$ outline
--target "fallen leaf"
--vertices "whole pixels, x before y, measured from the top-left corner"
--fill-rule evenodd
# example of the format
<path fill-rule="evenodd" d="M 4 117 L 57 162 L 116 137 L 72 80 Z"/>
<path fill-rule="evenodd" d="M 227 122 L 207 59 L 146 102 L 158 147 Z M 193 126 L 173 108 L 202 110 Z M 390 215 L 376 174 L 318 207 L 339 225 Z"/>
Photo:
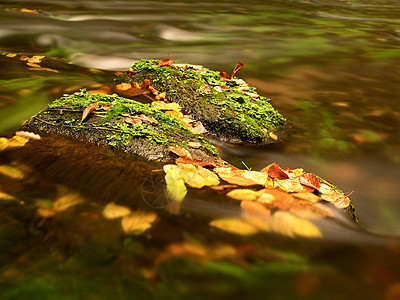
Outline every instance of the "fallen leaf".
<path fill-rule="evenodd" d="M 22 61 L 28 61 L 29 60 L 29 56 L 23 55 L 20 57 L 21 62 Z"/>
<path fill-rule="evenodd" d="M 157 123 L 154 119 L 143 114 L 142 114 L 138 116 L 135 116 L 135 117 L 140 119 L 141 120 L 145 123 L 148 124 L 152 124 Z"/>
<path fill-rule="evenodd" d="M 259 192 L 253 190 L 247 189 L 236 189 L 227 193 L 226 195 L 231 198 L 236 200 L 243 201 L 253 201 L 259 198 L 260 194 Z"/>
<path fill-rule="evenodd" d="M 15 167 L 8 165 L 0 165 L 0 173 L 8 177 L 18 180 L 23 180 L 26 176 L 25 172 Z M 1 189 L 1 184 L 0 187 Z"/>
<path fill-rule="evenodd" d="M 110 203 L 106 205 L 102 213 L 105 218 L 108 219 L 112 219 L 124 217 L 128 215 L 132 212 L 128 207 L 120 205 L 115 204 L 114 202 L 110 202 Z"/>
<path fill-rule="evenodd" d="M 214 169 L 214 170 L 218 175 L 221 179 L 231 184 L 236 184 L 242 186 L 247 186 L 256 185 L 258 184 L 254 181 L 250 179 L 243 177 L 242 174 L 246 171 L 244 170 L 238 169 L 230 167 L 218 167 Z"/>
<path fill-rule="evenodd" d="M 252 235 L 258 232 L 257 228 L 247 223 L 242 220 L 234 218 L 220 218 L 222 219 L 217 219 L 210 222 L 209 225 L 213 227 L 217 228 L 221 230 L 226 231 L 231 233 L 245 236 Z"/>
<path fill-rule="evenodd" d="M 71 191 L 67 188 L 63 186 L 59 186 L 57 187 L 58 197 L 54 203 L 53 206 L 54 211 L 57 212 L 63 211 L 71 207 L 84 202 L 84 199 L 79 193 Z"/>
<path fill-rule="evenodd" d="M 207 132 L 207 131 L 200 121 L 198 121 L 193 127 L 194 132 L 198 134 L 208 133 Z"/>
<path fill-rule="evenodd" d="M 152 86 L 148 86 L 148 89 L 152 95 L 156 96 L 161 93 L 153 87 Z"/>
<path fill-rule="evenodd" d="M 301 184 L 300 181 L 299 177 L 296 177 L 292 179 L 286 179 L 282 180 L 274 179 L 274 182 L 275 186 L 283 191 L 290 193 L 305 192 L 312 192 L 316 189 Z"/>
<path fill-rule="evenodd" d="M 219 78 L 222 80 L 229 80 L 232 78 L 225 72 L 220 72 L 219 74 Z"/>
<path fill-rule="evenodd" d="M 22 131 L 18 131 L 14 134 L 20 137 L 26 138 L 30 139 L 39 140 L 41 139 L 40 135 L 36 134 L 32 132 Z"/>
<path fill-rule="evenodd" d="M 29 61 L 27 62 L 34 64 L 40 63 L 43 58 L 45 58 L 45 56 L 33 56 L 27 60 Z"/>
<path fill-rule="evenodd" d="M 173 60 L 171 59 L 161 59 L 158 64 L 159 67 L 171 66 L 173 64 Z"/>
<path fill-rule="evenodd" d="M 266 185 L 265 184 L 268 178 L 268 175 L 261 172 L 253 171 L 244 171 L 242 175 L 244 177 L 252 180 L 258 184 L 262 185 Z"/>
<path fill-rule="evenodd" d="M 118 84 L 115 86 L 118 90 L 123 91 L 125 91 L 131 88 L 132 88 L 132 84 L 128 83 L 122 83 Z"/>
<path fill-rule="evenodd" d="M 199 175 L 197 169 L 194 165 L 190 164 L 179 164 L 178 166 L 181 170 L 181 174 L 183 179 L 186 184 L 194 188 L 201 188 L 205 186 L 206 182 L 205 178 Z"/>
<path fill-rule="evenodd" d="M 125 71 L 129 77 L 130 76 L 131 76 L 137 73 L 137 71 L 133 70 L 131 67 L 129 68 Z"/>
<path fill-rule="evenodd" d="M 15 53 L 9 53 L 5 55 L 7 56 L 6 57 L 12 58 L 17 56 L 17 54 Z"/>
<path fill-rule="evenodd" d="M 244 66 L 244 64 L 240 62 L 238 62 L 235 67 L 231 75 L 231 78 L 233 78 L 238 71 Z"/>
<path fill-rule="evenodd" d="M 134 125 L 138 125 L 142 124 L 142 120 L 140 118 L 130 117 L 125 117 L 124 120 L 127 123 Z"/>
<path fill-rule="evenodd" d="M 23 137 L 21 136 L 15 135 L 11 138 L 0 138 L 0 151 L 7 150 L 5 149 L 10 148 L 23 147 L 28 141 L 29 143 L 29 138 Z"/>
<path fill-rule="evenodd" d="M 189 142 L 188 145 L 190 147 L 196 149 L 200 148 L 202 145 L 200 142 Z"/>
<path fill-rule="evenodd" d="M 266 172 L 268 175 L 269 176 L 274 179 L 278 179 L 280 180 L 287 179 L 289 178 L 288 174 L 283 171 L 279 165 L 274 162 L 260 171 L 261 172 Z"/>
<path fill-rule="evenodd" d="M 191 159 L 192 157 L 189 151 L 186 149 L 182 147 L 169 147 L 169 151 L 170 151 L 181 157 L 181 156 L 185 156 Z"/>
<path fill-rule="evenodd" d="M 269 219 L 271 214 L 270 210 L 260 203 L 252 201 L 242 201 L 240 205 L 242 210 L 241 215 L 243 219 L 248 223 L 257 228 L 264 231 L 270 231 Z"/>
<path fill-rule="evenodd" d="M 197 167 L 198 173 L 198 174 L 204 178 L 205 180 L 205 186 L 212 186 L 219 185 L 220 183 L 220 181 L 217 175 L 211 171 L 207 169 L 200 166 Z"/>
<path fill-rule="evenodd" d="M 312 202 L 316 202 L 321 201 L 321 198 L 313 193 L 311 192 L 301 192 L 297 193 L 293 193 L 292 196 L 293 196 L 300 199 L 305 200 Z"/>
<path fill-rule="evenodd" d="M 332 188 L 332 187 L 325 183 L 321 183 L 320 186 L 319 190 L 321 199 L 327 201 L 331 203 L 337 207 L 342 209 L 348 207 L 350 204 L 350 199 L 342 193 Z"/>
<path fill-rule="evenodd" d="M 86 108 L 84 110 L 82 115 L 81 122 L 83 122 L 87 117 L 98 105 L 97 101 L 96 103 L 94 103 L 90 105 Z"/>
<path fill-rule="evenodd" d="M 299 182 L 303 185 L 317 190 L 320 188 L 320 184 L 319 180 L 317 176 L 311 173 L 303 173 L 299 178 Z"/>
<path fill-rule="evenodd" d="M 151 228 L 152 224 L 156 219 L 157 218 L 157 214 L 153 212 L 137 211 L 135 211 L 129 215 L 122 218 L 121 225 L 124 232 L 131 234 L 138 235 L 142 233 L 148 229 Z"/>
<path fill-rule="evenodd" d="M 278 136 L 272 132 L 269 132 L 269 136 L 274 140 L 278 140 Z"/>
<path fill-rule="evenodd" d="M 176 165 L 164 165 L 163 168 L 166 174 L 165 176 L 165 180 L 167 185 L 167 197 L 172 200 L 179 202 L 183 201 L 186 195 L 187 191 L 184 180 L 183 181 L 182 173 L 181 169 Z"/>
<path fill-rule="evenodd" d="M 15 200 L 17 199 L 13 196 L 9 194 L 5 193 L 4 193 L 0 191 L 0 201 L 10 201 Z"/>

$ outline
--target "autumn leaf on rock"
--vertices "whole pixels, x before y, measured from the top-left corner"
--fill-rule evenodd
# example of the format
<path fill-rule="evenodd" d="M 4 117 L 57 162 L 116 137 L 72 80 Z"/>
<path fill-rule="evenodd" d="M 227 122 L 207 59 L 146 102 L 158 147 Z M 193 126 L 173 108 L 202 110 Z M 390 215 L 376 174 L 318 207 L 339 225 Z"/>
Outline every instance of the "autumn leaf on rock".
<path fill-rule="evenodd" d="M 81 120 L 82 123 L 87 117 L 98 105 L 98 103 L 94 103 L 88 106 L 88 107 L 84 109 Z"/>
<path fill-rule="evenodd" d="M 186 149 L 182 147 L 169 147 L 169 151 L 172 152 L 181 157 L 181 156 L 185 156 L 189 158 L 190 159 L 192 159 L 192 157 L 189 151 Z"/>
<path fill-rule="evenodd" d="M 231 78 L 233 78 L 238 71 L 244 66 L 244 64 L 240 62 L 238 62 L 235 67 L 231 75 Z"/>
<path fill-rule="evenodd" d="M 207 131 L 204 127 L 200 121 L 198 121 L 193 127 L 194 133 L 200 134 L 207 133 Z"/>
<path fill-rule="evenodd" d="M 134 125 L 138 125 L 142 124 L 142 120 L 138 118 L 130 117 L 125 117 L 124 120 L 127 123 Z"/>
<path fill-rule="evenodd" d="M 283 171 L 279 165 L 274 162 L 275 163 L 273 163 L 261 170 L 261 172 L 266 172 L 271 178 L 276 179 L 282 180 L 290 178 L 289 177 L 289 175 Z"/>
<path fill-rule="evenodd" d="M 159 67 L 171 66 L 173 64 L 173 60 L 171 59 L 161 59 L 158 64 Z"/>
<path fill-rule="evenodd" d="M 183 178 L 181 169 L 176 165 L 164 165 L 163 168 L 166 174 L 165 176 L 165 180 L 167 185 L 167 195 L 171 200 L 179 202 L 183 201 L 186 195 L 187 191 Z"/>
<path fill-rule="evenodd" d="M 305 173 L 300 176 L 299 181 L 302 185 L 318 190 L 320 188 L 320 184 L 319 180 L 317 176 L 311 173 Z"/>
<path fill-rule="evenodd" d="M 211 171 L 207 169 L 200 166 L 197 167 L 198 171 L 198 174 L 204 178 L 205 180 L 205 185 L 208 186 L 215 186 L 220 184 L 220 181 L 217 175 Z"/>
<path fill-rule="evenodd" d="M 230 167 L 219 167 L 214 169 L 214 170 L 218 175 L 221 179 L 231 184 L 236 184 L 242 186 L 249 186 L 256 185 L 259 184 L 250 179 L 246 178 L 242 176 L 245 171 L 245 170 L 238 169 Z"/>
<path fill-rule="evenodd" d="M 236 189 L 227 193 L 226 195 L 230 198 L 241 201 L 253 201 L 259 198 L 260 194 L 259 192 L 248 189 Z"/>
<path fill-rule="evenodd" d="M 241 213 L 242 219 L 251 225 L 261 230 L 266 231 L 270 231 L 269 219 L 271 214 L 270 210 L 260 203 L 252 201 L 242 201 L 240 205 L 241 207 Z"/>
<path fill-rule="evenodd" d="M 196 188 L 201 188 L 205 186 L 206 182 L 205 178 L 199 175 L 197 169 L 194 165 L 190 164 L 181 164 L 177 166 L 181 169 L 181 171 L 182 177 L 185 183 L 190 186 Z"/>
<path fill-rule="evenodd" d="M 332 204 L 341 209 L 346 208 L 350 205 L 350 199 L 346 196 L 340 192 L 334 189 L 326 183 L 322 183 L 319 190 L 321 199 L 332 203 Z"/>

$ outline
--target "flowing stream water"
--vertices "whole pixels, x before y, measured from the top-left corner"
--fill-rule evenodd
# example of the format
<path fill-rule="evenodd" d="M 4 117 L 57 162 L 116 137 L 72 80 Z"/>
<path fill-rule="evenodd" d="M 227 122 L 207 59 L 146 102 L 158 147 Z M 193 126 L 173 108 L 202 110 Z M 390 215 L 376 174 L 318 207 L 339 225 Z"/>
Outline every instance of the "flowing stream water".
<path fill-rule="evenodd" d="M 80 172 L 67 166 L 43 173 L 39 181 L 22 183 L 17 175 L 0 175 L 0 191 L 22 191 L 21 197 L 46 201 L 58 194 L 72 194 L 75 185 L 89 203 L 83 210 L 68 212 L 52 221 L 32 216 L 32 208 L 21 208 L 4 200 L 0 213 L 0 282 L 0 299 L 83 299 L 182 298 L 188 295 L 200 299 L 206 296 L 252 298 L 264 293 L 274 299 L 349 299 L 355 297 L 369 299 L 399 299 L 400 295 L 400 201 L 400 3 L 396 0 L 372 0 L 204 1 L 198 2 L 114 0 L 36 1 L 2 0 L 0 7 L 0 136 L 11 136 L 27 118 L 64 93 L 76 92 L 83 88 L 94 90 L 111 84 L 116 71 L 123 71 L 142 58 L 163 59 L 171 55 L 176 62 L 196 64 L 230 73 L 238 60 L 245 64 L 237 75 L 255 87 L 259 93 L 271 99 L 272 105 L 299 127 L 287 141 L 275 146 L 253 147 L 242 145 L 228 145 L 215 141 L 224 159 L 241 168 L 247 167 L 258 170 L 273 162 L 288 168 L 301 167 L 326 179 L 350 194 L 360 221 L 369 233 L 359 232 L 350 225 L 325 228 L 326 239 L 319 241 L 265 236 L 246 240 L 223 236 L 208 236 L 196 218 L 178 222 L 168 215 L 149 237 L 124 237 L 117 222 L 101 221 L 96 213 L 89 213 L 95 207 L 102 208 L 107 202 L 133 195 L 139 195 L 143 186 L 141 180 L 129 186 L 123 183 L 126 179 L 117 175 L 115 182 L 108 180 L 100 165 L 70 161 L 75 168 L 91 169 L 79 178 L 73 174 Z M 25 55 L 43 55 L 57 59 L 45 68 L 31 67 L 19 58 Z M 192 201 L 192 210 L 204 213 L 211 209 L 224 214 L 235 213 L 218 206 L 208 208 L 209 202 Z M 20 166 L 23 162 L 0 153 L 1 165 Z M 182 240 L 202 244 L 202 250 L 188 247 L 173 251 Z M 28 161 L 46 160 L 33 150 Z M 118 155 L 99 153 L 110 160 L 106 165 L 111 166 Z M 198 258 L 195 262 L 179 256 L 176 251 Z M 82 145 L 81 154 L 89 156 L 93 149 Z M 156 252 L 164 247 L 169 254 Z M 220 241 L 227 244 L 215 246 Z"/>

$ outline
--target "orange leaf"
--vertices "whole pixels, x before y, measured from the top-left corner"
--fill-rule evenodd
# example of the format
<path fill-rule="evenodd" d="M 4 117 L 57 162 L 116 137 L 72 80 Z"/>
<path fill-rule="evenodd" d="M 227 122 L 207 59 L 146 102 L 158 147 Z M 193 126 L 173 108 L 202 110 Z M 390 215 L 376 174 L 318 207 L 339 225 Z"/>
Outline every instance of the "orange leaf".
<path fill-rule="evenodd" d="M 94 103 L 90 105 L 83 111 L 83 112 L 81 120 L 82 123 L 90 113 L 97 107 L 98 103 Z"/>
<path fill-rule="evenodd" d="M 221 179 L 231 184 L 236 184 L 242 186 L 246 186 L 257 185 L 257 183 L 250 179 L 243 177 L 242 174 L 246 171 L 244 170 L 238 169 L 230 167 L 218 167 L 214 169 L 215 171 Z"/>
<path fill-rule="evenodd" d="M 269 177 L 280 180 L 287 179 L 289 178 L 288 174 L 283 171 L 280 167 L 279 165 L 274 162 L 272 164 L 261 170 L 261 172 L 267 172 Z"/>
<path fill-rule="evenodd" d="M 124 91 L 129 89 L 133 86 L 131 84 L 127 83 L 121 83 L 115 86 L 117 90 L 122 91 Z"/>
<path fill-rule="evenodd" d="M 193 128 L 193 129 L 195 132 L 196 133 L 200 134 L 207 133 L 207 131 L 200 121 L 198 121 Z"/>
<path fill-rule="evenodd" d="M 222 80 L 229 80 L 232 78 L 225 72 L 220 72 L 219 74 L 219 78 Z"/>
<path fill-rule="evenodd" d="M 127 75 L 130 76 L 134 75 L 134 74 L 138 72 L 136 71 L 131 68 L 130 68 L 126 70 Z"/>
<path fill-rule="evenodd" d="M 124 120 L 127 123 L 134 125 L 138 125 L 142 124 L 142 120 L 138 118 L 132 117 L 125 117 Z"/>
<path fill-rule="evenodd" d="M 140 88 L 143 89 L 148 89 L 150 85 L 150 81 L 147 79 L 145 79 L 145 81 L 144 79 L 140 85 Z"/>
<path fill-rule="evenodd" d="M 158 64 L 159 67 L 171 66 L 173 62 L 173 60 L 171 59 L 161 59 Z"/>
<path fill-rule="evenodd" d="M 232 73 L 231 78 L 233 78 L 236 73 L 244 66 L 244 64 L 240 62 L 238 62 L 235 67 Z"/>
<path fill-rule="evenodd" d="M 201 147 L 201 143 L 199 142 L 190 142 L 189 141 L 188 146 L 192 148 L 197 149 Z"/>
<path fill-rule="evenodd" d="M 151 86 L 148 86 L 148 90 L 151 91 L 149 92 L 155 96 L 159 94 L 160 92 Z"/>
<path fill-rule="evenodd" d="M 318 190 L 320 188 L 320 184 L 319 180 L 317 176 L 311 173 L 305 173 L 301 175 L 299 179 L 300 183 L 301 184 L 308 187 L 313 188 Z"/>
<path fill-rule="evenodd" d="M 188 158 L 192 158 L 190 152 L 186 149 L 182 147 L 169 147 L 169 151 L 173 152 L 174 153 L 179 156 L 187 156 Z"/>
<path fill-rule="evenodd" d="M 134 116 L 137 118 L 141 120 L 145 123 L 148 124 L 153 124 L 157 122 L 154 119 L 143 114 L 142 114 L 138 116 Z"/>

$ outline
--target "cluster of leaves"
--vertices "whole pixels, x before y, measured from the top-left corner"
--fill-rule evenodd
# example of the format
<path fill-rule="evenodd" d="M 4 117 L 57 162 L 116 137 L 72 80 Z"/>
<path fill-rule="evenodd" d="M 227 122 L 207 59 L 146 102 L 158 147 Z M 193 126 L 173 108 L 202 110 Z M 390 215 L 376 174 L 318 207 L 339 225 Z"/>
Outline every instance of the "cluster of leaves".
<path fill-rule="evenodd" d="M 55 73 L 59 73 L 59 71 L 51 68 L 43 67 L 40 64 L 45 57 L 46 56 L 40 55 L 36 55 L 29 57 L 31 56 L 23 55 L 20 56 L 16 53 L 8 53 L 4 52 L 0 54 L 10 58 L 15 58 L 19 57 L 20 62 L 25 62 L 26 64 L 29 68 L 29 70 L 33 70 L 37 71 L 38 70 L 51 72 Z"/>
<path fill-rule="evenodd" d="M 230 166 L 221 166 L 214 163 L 193 160 L 188 149 L 180 147 L 169 149 L 178 156 L 176 160 L 176 165 L 165 165 L 164 170 L 166 174 L 165 179 L 167 186 L 167 196 L 179 204 L 185 198 L 187 191 L 186 186 L 194 188 L 202 188 L 206 186 L 215 191 L 225 193 L 227 197 L 241 202 L 241 218 L 225 218 L 213 220 L 209 225 L 236 234 L 248 235 L 263 231 L 275 232 L 288 236 L 322 237 L 322 233 L 312 220 L 334 216 L 333 208 L 345 209 L 350 206 L 350 199 L 331 184 L 311 173 L 307 173 L 302 169 L 291 170 L 287 168 L 283 169 L 274 162 L 260 171 L 243 170 Z M 329 201 L 333 206 L 325 205 Z M 176 213 L 176 204 L 174 208 Z"/>

